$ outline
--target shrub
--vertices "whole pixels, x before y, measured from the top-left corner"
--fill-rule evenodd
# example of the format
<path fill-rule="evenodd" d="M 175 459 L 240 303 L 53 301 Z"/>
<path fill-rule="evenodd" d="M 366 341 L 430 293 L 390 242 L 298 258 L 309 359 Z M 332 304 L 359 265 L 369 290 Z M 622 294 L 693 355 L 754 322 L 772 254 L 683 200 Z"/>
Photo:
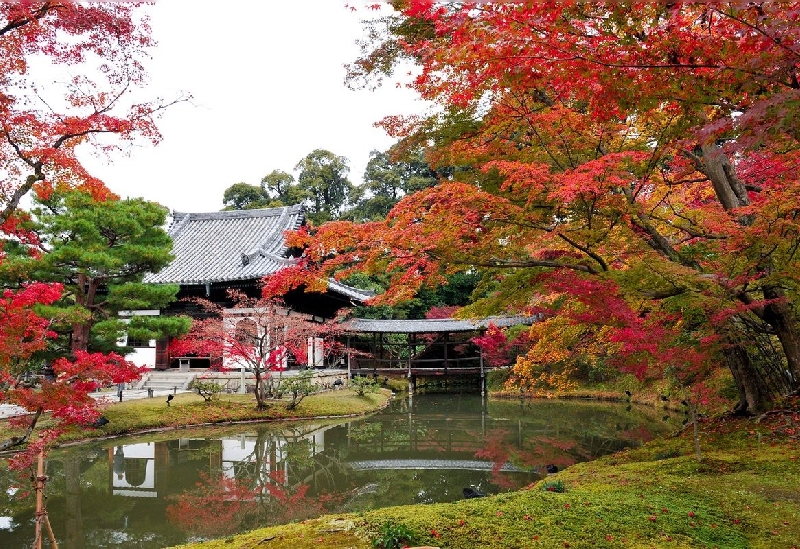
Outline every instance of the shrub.
<path fill-rule="evenodd" d="M 399 549 L 414 543 L 414 534 L 408 527 L 403 524 L 394 524 L 390 522 L 386 522 L 382 527 L 378 538 L 373 541 L 373 546 L 377 548 L 386 549 Z"/>
<path fill-rule="evenodd" d="M 358 396 L 363 396 L 368 393 L 374 393 L 378 392 L 380 388 L 376 380 L 366 377 L 354 377 L 350 382 L 350 388 L 355 391 Z"/>
<path fill-rule="evenodd" d="M 502 368 L 488 371 L 486 374 L 487 389 L 491 391 L 499 391 L 504 390 L 506 383 L 510 377 L 511 369 L 509 368 Z"/>
<path fill-rule="evenodd" d="M 207 379 L 197 378 L 192 380 L 188 387 L 193 390 L 197 391 L 198 395 L 202 396 L 206 402 L 210 402 L 213 398 L 224 390 L 224 387 L 219 383 Z"/>
<path fill-rule="evenodd" d="M 566 488 L 561 480 L 555 480 L 553 481 L 545 481 L 542 486 L 542 490 L 552 492 L 562 493 L 566 491 Z"/>
<path fill-rule="evenodd" d="M 290 396 L 290 400 L 285 407 L 289 410 L 294 409 L 304 397 L 314 392 L 315 387 L 312 380 L 314 374 L 312 370 L 304 370 L 294 376 L 285 378 L 282 383 L 281 392 Z"/>

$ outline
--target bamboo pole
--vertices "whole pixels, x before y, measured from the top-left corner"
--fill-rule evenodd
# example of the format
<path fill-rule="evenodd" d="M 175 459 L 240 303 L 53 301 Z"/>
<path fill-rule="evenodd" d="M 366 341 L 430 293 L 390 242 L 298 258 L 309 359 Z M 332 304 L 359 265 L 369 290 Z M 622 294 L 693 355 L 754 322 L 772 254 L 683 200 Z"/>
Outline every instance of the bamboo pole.
<path fill-rule="evenodd" d="M 35 537 L 33 547 L 35 549 L 42 549 L 42 522 L 46 527 L 50 542 L 53 549 L 59 549 L 44 505 L 44 487 L 48 478 L 44 473 L 44 451 L 42 447 L 39 452 L 38 458 L 36 482 L 35 488 L 36 492 Z"/>

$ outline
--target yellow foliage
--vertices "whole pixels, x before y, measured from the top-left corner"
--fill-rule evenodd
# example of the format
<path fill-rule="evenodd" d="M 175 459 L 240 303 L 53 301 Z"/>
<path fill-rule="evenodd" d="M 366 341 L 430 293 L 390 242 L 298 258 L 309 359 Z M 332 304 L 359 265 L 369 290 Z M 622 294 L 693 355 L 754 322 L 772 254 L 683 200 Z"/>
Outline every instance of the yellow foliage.
<path fill-rule="evenodd" d="M 518 357 L 506 386 L 507 390 L 515 388 L 537 397 L 552 397 L 576 388 L 578 384 L 570 378 L 576 369 L 564 362 L 548 363 L 542 361 L 530 350 L 527 355 Z"/>

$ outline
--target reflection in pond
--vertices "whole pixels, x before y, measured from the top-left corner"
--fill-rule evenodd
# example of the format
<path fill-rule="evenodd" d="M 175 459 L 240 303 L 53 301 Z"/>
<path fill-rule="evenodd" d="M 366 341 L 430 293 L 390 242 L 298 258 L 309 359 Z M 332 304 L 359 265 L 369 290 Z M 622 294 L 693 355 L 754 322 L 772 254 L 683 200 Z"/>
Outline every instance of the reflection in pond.
<path fill-rule="evenodd" d="M 88 549 L 114 547 L 160 548 L 202 538 L 222 536 L 263 525 L 299 520 L 328 512 L 357 511 L 399 504 L 442 502 L 518 489 L 540 478 L 548 464 L 560 468 L 632 446 L 675 427 L 646 410 L 605 403 L 542 401 L 527 403 L 486 401 L 475 395 L 448 394 L 398 399 L 385 411 L 370 417 L 338 423 L 275 423 L 180 431 L 181 439 L 175 433 L 94 443 L 53 452 L 47 461 L 49 515 L 61 549 Z M 14 496 L 10 477 L 0 472 L 0 547 L 29 547 L 33 540 L 34 501 Z"/>

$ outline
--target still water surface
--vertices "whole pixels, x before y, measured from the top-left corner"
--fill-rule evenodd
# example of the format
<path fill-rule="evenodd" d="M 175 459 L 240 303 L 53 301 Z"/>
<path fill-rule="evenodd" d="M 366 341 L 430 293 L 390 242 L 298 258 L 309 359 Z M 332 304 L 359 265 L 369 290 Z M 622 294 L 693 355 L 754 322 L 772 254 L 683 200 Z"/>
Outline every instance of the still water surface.
<path fill-rule="evenodd" d="M 401 504 L 457 501 L 465 496 L 465 489 L 484 494 L 493 494 L 520 488 L 540 479 L 549 463 L 561 468 L 629 447 L 675 429 L 674 421 L 653 410 L 608 403 L 536 401 L 522 405 L 515 401 L 486 401 L 476 394 L 425 394 L 395 399 L 387 410 L 370 417 L 347 421 L 257 424 L 199 430 L 182 430 L 156 436 L 123 438 L 54 451 L 47 460 L 47 509 L 60 549 L 140 548 L 156 549 L 200 539 L 223 536 L 262 525 L 298 520 L 329 512 L 356 511 Z M 34 499 L 12 488 L 12 477 L 0 471 L 0 549 L 30 548 L 33 540 Z"/>

